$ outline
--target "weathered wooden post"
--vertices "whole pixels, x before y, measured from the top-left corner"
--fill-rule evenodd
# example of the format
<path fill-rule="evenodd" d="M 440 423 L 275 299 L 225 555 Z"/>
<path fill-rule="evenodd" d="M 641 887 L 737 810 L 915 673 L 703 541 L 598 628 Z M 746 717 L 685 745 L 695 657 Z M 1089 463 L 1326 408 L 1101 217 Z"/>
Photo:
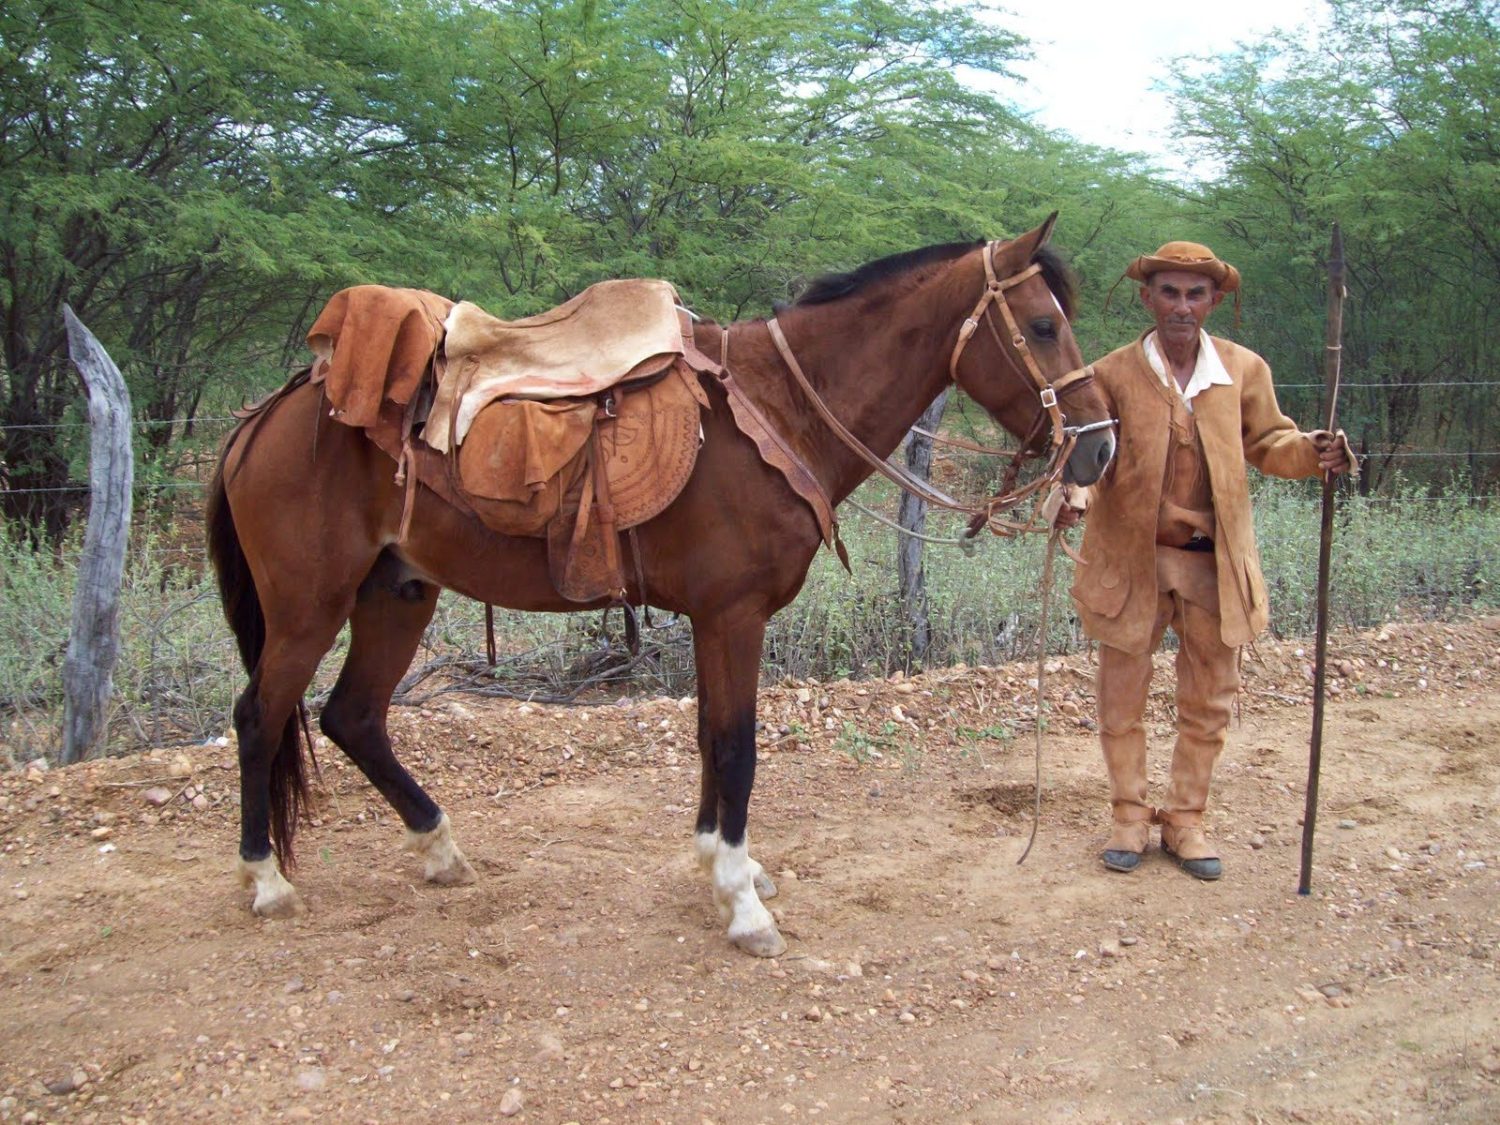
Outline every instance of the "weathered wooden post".
<path fill-rule="evenodd" d="M 118 648 L 118 604 L 132 510 L 133 470 L 130 400 L 124 379 L 108 353 L 66 304 L 62 310 L 68 333 L 70 357 L 79 371 L 88 399 L 91 434 L 90 467 L 90 506 L 73 605 L 72 624 L 63 668 L 64 724 L 61 763 L 70 765 L 91 754 L 103 737 L 106 710 Z"/>
<path fill-rule="evenodd" d="M 899 594 L 911 629 L 909 655 L 914 666 L 924 663 L 931 642 L 930 607 L 923 566 L 923 542 L 918 536 L 924 532 L 928 505 L 924 498 L 902 489 L 898 511 L 898 527 L 911 534 L 899 535 L 897 544 L 898 560 Z M 932 456 L 932 439 L 924 435 L 936 432 L 946 406 L 948 396 L 946 389 L 928 408 L 918 420 L 909 438 L 906 454 L 907 469 L 915 476 L 924 481 L 930 479 Z"/>

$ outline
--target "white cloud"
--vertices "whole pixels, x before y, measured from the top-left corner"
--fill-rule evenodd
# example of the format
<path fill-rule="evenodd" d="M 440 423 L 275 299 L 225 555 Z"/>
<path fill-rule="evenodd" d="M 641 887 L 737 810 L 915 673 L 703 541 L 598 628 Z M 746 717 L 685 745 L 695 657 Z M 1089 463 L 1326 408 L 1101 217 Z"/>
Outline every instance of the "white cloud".
<path fill-rule="evenodd" d="M 1174 171 L 1183 166 L 1170 150 L 1171 109 L 1164 94 L 1151 85 L 1170 76 L 1170 61 L 1181 56 L 1223 53 L 1274 30 L 1314 29 L 1322 23 L 1326 9 L 1321 0 L 1258 0 L 1246 5 L 1201 3 L 1154 6 L 1108 0 L 1034 0 L 1023 9 L 998 15 L 998 23 L 1030 38 L 1035 59 L 1017 67 L 1023 81 L 1003 83 L 993 88 L 1049 129 L 1064 131 L 1086 143 L 1145 154 Z"/>

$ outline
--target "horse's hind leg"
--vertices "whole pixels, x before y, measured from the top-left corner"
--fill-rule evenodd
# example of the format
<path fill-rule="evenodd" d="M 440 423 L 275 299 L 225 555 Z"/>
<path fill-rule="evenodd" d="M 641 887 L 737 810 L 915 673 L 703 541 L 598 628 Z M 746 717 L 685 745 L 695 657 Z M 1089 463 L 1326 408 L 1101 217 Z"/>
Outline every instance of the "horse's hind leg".
<path fill-rule="evenodd" d="M 406 672 L 435 609 L 438 587 L 411 576 L 390 552 L 384 552 L 360 587 L 350 620 L 351 640 L 349 655 L 320 718 L 321 728 L 354 762 L 399 815 L 409 831 L 408 848 L 423 859 L 426 879 L 446 886 L 474 882 L 473 869 L 453 840 L 448 818 L 395 757 L 386 722 L 392 694 Z"/>
<path fill-rule="evenodd" d="M 278 858 L 289 864 L 292 857 L 291 841 L 306 790 L 300 728 L 302 696 L 324 654 L 335 640 L 342 618 L 306 616 L 295 632 L 278 627 L 275 622 L 267 622 L 265 644 L 249 684 L 235 704 L 234 715 L 240 768 L 241 808 L 240 879 L 254 894 L 252 909 L 259 916 L 273 918 L 296 917 L 306 909 L 294 886 L 284 877 Z M 271 828 L 275 824 L 278 854 L 273 854 Z"/>
<path fill-rule="evenodd" d="M 754 781 L 756 692 L 765 619 L 749 613 L 736 620 L 694 618 L 694 643 L 699 689 L 699 741 L 703 773 L 703 790 L 695 836 L 700 862 L 710 871 L 715 901 L 733 944 L 751 954 L 771 958 L 784 952 L 786 944 L 757 892 L 763 884 L 771 894 L 775 890 L 760 865 L 749 856 L 747 826 L 749 800 Z"/>

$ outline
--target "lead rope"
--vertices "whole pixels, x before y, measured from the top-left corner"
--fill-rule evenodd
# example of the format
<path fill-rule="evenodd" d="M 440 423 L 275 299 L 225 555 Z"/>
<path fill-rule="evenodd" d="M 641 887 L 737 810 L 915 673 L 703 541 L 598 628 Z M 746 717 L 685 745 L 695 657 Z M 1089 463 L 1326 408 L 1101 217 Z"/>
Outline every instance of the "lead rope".
<path fill-rule="evenodd" d="M 1042 713 L 1044 698 L 1044 683 L 1048 613 L 1053 584 L 1052 575 L 1056 548 L 1061 536 L 1061 529 L 1054 528 L 1049 536 L 1042 580 L 1036 687 L 1034 805 L 1030 834 L 1025 849 L 1017 861 L 1017 866 L 1023 864 L 1031 851 L 1036 838 L 1040 819 L 1041 805 Z"/>

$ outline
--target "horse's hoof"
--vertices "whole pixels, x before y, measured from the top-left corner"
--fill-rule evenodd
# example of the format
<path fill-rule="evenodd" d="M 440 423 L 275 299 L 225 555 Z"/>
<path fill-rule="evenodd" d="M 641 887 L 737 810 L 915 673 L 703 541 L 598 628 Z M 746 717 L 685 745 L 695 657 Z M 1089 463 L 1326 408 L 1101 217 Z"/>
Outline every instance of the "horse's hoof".
<path fill-rule="evenodd" d="M 443 812 L 437 825 L 427 832 L 409 832 L 405 849 L 420 856 L 424 863 L 424 877 L 427 881 L 444 886 L 458 886 L 472 884 L 477 880 L 477 875 L 454 840 L 448 815 Z"/>
<path fill-rule="evenodd" d="M 306 907 L 296 889 L 282 874 L 273 856 L 257 861 L 240 860 L 238 870 L 241 885 L 255 890 L 251 912 L 260 917 L 274 919 L 286 919 L 298 917 L 306 913 Z"/>
<path fill-rule="evenodd" d="M 736 947 L 753 956 L 765 958 L 778 957 L 786 951 L 787 943 L 773 924 L 765 928 L 740 935 L 730 935 L 730 940 Z"/>
<path fill-rule="evenodd" d="M 295 889 L 289 888 L 278 894 L 258 895 L 252 905 L 252 912 L 259 917 L 275 920 L 288 920 L 306 915 L 307 909 L 299 893 Z"/>
<path fill-rule="evenodd" d="M 778 893 L 777 885 L 763 869 L 754 876 L 753 883 L 758 896 L 763 900 L 775 897 Z"/>
<path fill-rule="evenodd" d="M 451 887 L 469 885 L 477 882 L 477 874 L 466 858 L 456 850 L 449 863 L 434 870 L 430 859 L 425 872 L 426 880 L 437 885 Z"/>

